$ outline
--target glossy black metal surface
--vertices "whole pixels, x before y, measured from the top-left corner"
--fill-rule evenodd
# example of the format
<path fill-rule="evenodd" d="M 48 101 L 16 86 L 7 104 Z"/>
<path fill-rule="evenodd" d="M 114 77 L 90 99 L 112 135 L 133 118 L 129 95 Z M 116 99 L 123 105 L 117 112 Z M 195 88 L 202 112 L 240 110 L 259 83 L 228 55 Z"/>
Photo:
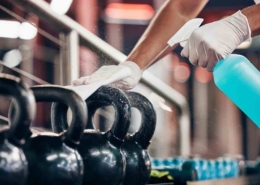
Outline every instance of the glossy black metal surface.
<path fill-rule="evenodd" d="M 142 118 L 140 129 L 136 133 L 132 135 L 128 134 L 122 148 L 123 153 L 126 157 L 126 173 L 123 185 L 144 185 L 148 183 L 151 171 L 151 163 L 149 155 L 147 149 L 150 143 L 150 141 L 154 133 L 156 125 L 156 113 L 150 101 L 146 98 L 140 94 L 135 92 L 126 92 L 127 96 L 130 102 L 131 106 L 136 108 L 140 111 Z"/>
<path fill-rule="evenodd" d="M 100 132 L 92 129 L 85 131 L 80 143 L 78 150 L 82 157 L 84 162 L 84 177 L 83 184 L 86 185 L 90 184 L 93 185 L 118 185 L 122 183 L 124 177 L 125 171 L 125 157 L 119 149 L 123 142 L 123 140 L 126 135 L 129 126 L 131 113 L 130 104 L 127 98 L 123 92 L 117 89 L 107 86 L 102 86 L 92 95 L 86 100 L 88 106 L 89 114 L 88 125 L 92 125 L 92 117 L 97 109 L 103 106 L 108 105 L 112 105 L 115 110 L 115 120 L 113 126 L 110 130 L 105 133 Z M 53 104 L 52 114 L 53 114 L 52 118 L 56 117 L 55 121 L 59 120 L 59 124 L 66 119 L 62 118 L 66 115 L 63 112 L 61 115 L 58 109 L 60 105 L 56 103 Z M 65 121 L 62 125 L 58 124 L 52 124 L 54 130 L 61 130 L 66 127 L 67 123 Z"/>
<path fill-rule="evenodd" d="M 6 132 L 2 131 L 1 130 L 0 137 L 0 184 L 11 185 L 25 185 L 26 183 L 27 178 L 28 174 L 28 165 L 23 152 L 20 148 L 9 142 L 6 138 Z"/>
<path fill-rule="evenodd" d="M 20 147 L 24 142 L 24 140 L 28 133 L 31 122 L 34 117 L 35 113 L 35 102 L 34 97 L 31 91 L 18 78 L 8 75 L 0 74 L 0 94 L 3 95 L 9 96 L 14 98 L 14 106 L 16 111 L 13 118 L 10 122 L 10 129 L 2 129 L 0 132 L 0 184 L 7 185 L 25 185 L 27 180 L 28 172 L 28 164 L 26 159 L 24 153 Z"/>
<path fill-rule="evenodd" d="M 28 185 L 80 185 L 82 181 L 83 171 L 83 162 L 81 157 L 75 149 L 70 147 L 64 143 L 62 137 L 56 135 L 50 136 L 46 136 L 42 135 L 40 136 L 32 137 L 24 149 L 27 158 L 29 163 L 29 173 Z"/>
<path fill-rule="evenodd" d="M 74 92 L 74 91 L 57 86 L 39 86 L 32 88 L 34 94 L 37 102 L 43 101 L 44 102 L 51 102 L 53 101 L 63 103 L 71 108 L 73 118 L 70 126 L 66 132 L 58 134 L 50 133 L 45 133 L 32 136 L 30 138 L 24 147 L 24 151 L 29 164 L 29 172 L 28 185 L 79 185 L 82 183 L 83 171 L 83 161 L 76 148 L 83 133 L 86 125 L 87 113 L 87 109 L 84 100 Z"/>

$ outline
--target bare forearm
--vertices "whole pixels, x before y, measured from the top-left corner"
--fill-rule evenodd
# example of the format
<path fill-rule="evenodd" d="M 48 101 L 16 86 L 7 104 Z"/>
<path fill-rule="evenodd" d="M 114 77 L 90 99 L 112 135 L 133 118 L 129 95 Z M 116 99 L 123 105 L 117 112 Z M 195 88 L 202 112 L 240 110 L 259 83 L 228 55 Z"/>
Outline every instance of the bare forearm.
<path fill-rule="evenodd" d="M 245 9 L 241 11 L 247 18 L 249 23 L 249 26 L 251 30 L 251 36 L 253 37 L 259 35 L 260 35 L 260 4 L 258 4 L 253 6 L 252 6 Z"/>
<path fill-rule="evenodd" d="M 167 0 L 150 24 L 149 26 L 138 42 L 135 47 L 129 55 L 126 60 L 133 61 L 143 70 L 147 68 L 150 64 L 150 63 L 166 46 L 167 41 L 169 40 L 171 36 L 175 34 L 187 21 L 197 16 L 202 9 L 209 0 Z M 165 54 L 169 53 L 172 48 L 165 52 Z"/>

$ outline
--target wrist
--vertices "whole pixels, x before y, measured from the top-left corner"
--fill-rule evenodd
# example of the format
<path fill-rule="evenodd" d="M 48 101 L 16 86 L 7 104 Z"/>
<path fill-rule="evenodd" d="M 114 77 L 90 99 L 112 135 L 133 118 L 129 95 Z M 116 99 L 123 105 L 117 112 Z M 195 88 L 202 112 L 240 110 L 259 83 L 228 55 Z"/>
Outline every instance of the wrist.
<path fill-rule="evenodd" d="M 128 56 L 126 60 L 127 61 L 134 61 L 134 62 L 140 69 L 140 70 L 144 71 L 146 68 L 150 60 L 151 61 L 152 59 L 154 50 L 152 49 L 149 49 L 148 51 L 148 47 L 145 46 L 149 46 L 149 48 L 152 48 L 149 45 L 147 40 L 145 40 L 140 44 L 140 46 L 138 49 L 134 49 Z M 149 55 L 147 54 L 148 52 L 152 54 Z"/>
<path fill-rule="evenodd" d="M 244 41 L 251 41 L 251 30 L 249 24 L 248 18 L 240 11 L 237 12 L 239 18 L 242 22 L 241 23 L 243 27 L 244 25 L 243 33 L 242 33 L 244 37 L 244 39 L 243 37 Z"/>
<path fill-rule="evenodd" d="M 140 68 L 135 62 L 129 61 L 125 61 L 121 63 L 118 66 L 118 67 L 123 68 L 128 67 L 131 71 L 131 76 L 130 76 L 125 79 L 127 82 L 129 86 L 129 83 L 131 88 L 127 88 L 127 89 L 131 89 L 136 86 L 139 81 L 140 81 L 142 74 L 143 71 Z"/>
<path fill-rule="evenodd" d="M 260 4 L 255 5 L 244 9 L 240 12 L 247 18 L 249 25 L 250 29 L 252 33 L 251 34 L 252 37 L 256 36 L 260 34 L 260 13 L 259 15 L 260 8 Z"/>
<path fill-rule="evenodd" d="M 240 11 L 237 11 L 237 12 L 226 18 L 223 20 L 227 21 L 234 32 L 234 34 L 236 34 L 237 35 L 240 42 L 241 43 L 237 43 L 240 44 L 245 41 L 250 41 L 251 39 L 251 31 L 247 17 Z"/>
<path fill-rule="evenodd" d="M 123 61 L 125 62 L 121 62 L 119 65 L 119 66 L 124 67 L 128 67 L 132 70 L 131 71 L 139 72 L 137 73 L 142 73 L 142 71 L 137 63 L 136 63 L 132 61 Z"/>

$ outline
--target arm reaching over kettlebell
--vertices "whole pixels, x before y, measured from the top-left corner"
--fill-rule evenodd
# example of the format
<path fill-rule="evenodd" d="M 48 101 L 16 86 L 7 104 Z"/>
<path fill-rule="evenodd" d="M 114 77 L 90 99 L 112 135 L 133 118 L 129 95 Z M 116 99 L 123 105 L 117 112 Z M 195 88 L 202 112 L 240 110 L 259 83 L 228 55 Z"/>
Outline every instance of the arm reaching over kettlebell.
<path fill-rule="evenodd" d="M 198 14 L 208 1 L 209 0 L 198 0 L 194 1 L 186 0 L 167 0 L 161 8 L 149 26 L 125 61 L 118 65 L 103 66 L 90 76 L 80 78 L 72 82 L 75 85 L 87 85 L 87 84 L 108 78 L 113 74 L 125 67 L 130 68 L 132 72 L 131 76 L 123 79 L 111 84 L 114 87 L 126 90 L 132 89 L 136 86 L 140 79 L 143 71 L 149 67 L 151 62 L 155 62 L 170 52 L 173 48 L 168 49 L 155 61 L 153 61 L 156 56 L 165 48 L 169 39 L 189 20 L 197 16 Z"/>

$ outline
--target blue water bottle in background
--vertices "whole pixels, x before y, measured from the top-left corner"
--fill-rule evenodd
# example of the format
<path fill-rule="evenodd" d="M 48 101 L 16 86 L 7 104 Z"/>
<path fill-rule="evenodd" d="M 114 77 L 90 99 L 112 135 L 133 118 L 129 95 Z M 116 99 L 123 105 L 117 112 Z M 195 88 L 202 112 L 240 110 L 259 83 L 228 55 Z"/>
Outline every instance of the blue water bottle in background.
<path fill-rule="evenodd" d="M 217 179 L 216 178 L 216 161 L 212 160 L 209 160 L 208 163 L 208 178 L 206 179 L 211 180 Z"/>
<path fill-rule="evenodd" d="M 188 159 L 190 160 L 186 160 L 182 165 L 181 171 L 182 175 L 186 181 L 199 181 L 208 180 L 208 163 L 206 160 L 202 159 Z"/>
<path fill-rule="evenodd" d="M 215 83 L 218 88 L 239 107 L 260 129 L 260 117 L 258 113 L 260 108 L 260 74 L 258 70 L 252 65 L 250 61 L 241 55 L 237 55 L 231 54 L 223 60 L 219 61 L 215 67 L 213 73 Z"/>
<path fill-rule="evenodd" d="M 165 169 L 163 168 L 168 169 L 177 169 L 181 168 L 182 164 L 186 159 L 187 158 L 183 157 L 177 156 L 177 157 L 161 158 L 153 158 L 151 159 L 152 169 Z"/>
<path fill-rule="evenodd" d="M 227 157 L 223 159 L 224 174 L 224 178 L 234 178 L 239 176 L 239 168 L 238 161 L 235 159 L 229 158 Z"/>
<path fill-rule="evenodd" d="M 171 156 L 171 158 L 168 158 L 164 160 L 164 164 L 165 168 L 172 169 L 176 166 L 174 164 L 174 160 Z"/>
<path fill-rule="evenodd" d="M 224 167 L 224 162 L 223 158 L 220 158 L 216 160 L 215 166 L 216 172 L 215 170 L 216 174 L 215 178 L 216 176 L 216 179 L 223 179 L 224 177 L 224 172 L 225 174 Z"/>
<path fill-rule="evenodd" d="M 160 168 L 161 169 L 165 167 L 164 164 L 164 159 L 160 158 L 153 158 L 151 163 L 152 167 L 152 169 L 159 169 Z"/>
<path fill-rule="evenodd" d="M 184 161 L 185 163 L 186 158 L 182 157 L 175 157 L 173 158 L 174 168 L 178 169 L 181 168 L 181 167 L 183 163 Z"/>
<path fill-rule="evenodd" d="M 206 160 L 201 159 L 200 162 L 200 169 L 201 173 L 199 181 L 200 180 L 208 180 L 209 177 L 208 176 L 209 167 L 208 169 L 209 166 L 208 165 L 208 161 Z"/>

